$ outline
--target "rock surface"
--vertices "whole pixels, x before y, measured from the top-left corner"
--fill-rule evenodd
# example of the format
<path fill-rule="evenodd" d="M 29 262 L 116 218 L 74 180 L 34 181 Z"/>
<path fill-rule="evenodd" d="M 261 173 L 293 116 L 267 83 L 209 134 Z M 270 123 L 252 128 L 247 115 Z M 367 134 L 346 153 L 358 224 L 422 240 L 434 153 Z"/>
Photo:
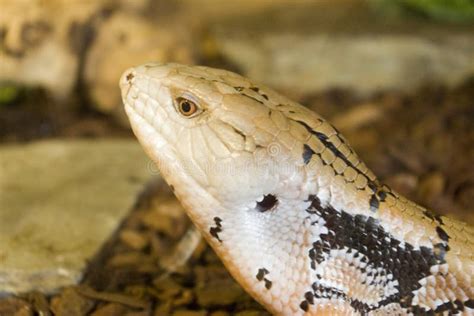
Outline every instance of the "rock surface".
<path fill-rule="evenodd" d="M 1 68 L 0 81 L 10 81 L 24 85 L 40 86 L 45 88 L 58 98 L 68 97 L 72 90 L 76 80 L 77 73 L 81 66 L 79 61 L 80 49 L 84 45 L 86 28 L 93 29 L 93 17 L 100 12 L 106 5 L 107 0 L 87 1 L 74 0 L 70 1 L 49 1 L 7 0 L 2 2 L 2 10 L 0 10 L 0 31 L 3 35 L 0 47 L 0 60 Z"/>
<path fill-rule="evenodd" d="M 364 95 L 370 95 L 381 90 L 411 91 L 427 83 L 437 83 L 453 87 L 474 74 L 474 34 L 471 26 L 442 25 L 408 18 L 386 18 L 374 12 L 361 3 L 346 1 L 337 3 L 322 2 L 310 4 L 295 4 L 289 11 L 287 6 L 275 6 L 263 12 L 228 17 L 216 22 L 212 29 L 216 48 L 223 57 L 249 77 L 277 88 L 300 94 L 314 93 L 336 88 L 345 88 Z"/>
<path fill-rule="evenodd" d="M 121 106 L 122 102 L 117 83 L 121 75 L 127 68 L 150 61 L 159 62 L 176 62 L 190 64 L 194 62 L 192 55 L 192 48 L 194 44 L 193 37 L 189 30 L 183 30 L 180 24 L 170 22 L 163 23 L 159 17 L 154 22 L 136 14 L 117 12 L 108 19 L 104 21 L 97 31 L 95 40 L 89 49 L 84 71 L 84 81 L 95 108 L 104 113 L 111 113 L 119 119 L 124 126 L 128 126 L 128 120 Z"/>
<path fill-rule="evenodd" d="M 153 172 L 138 143 L 133 140 L 120 140 L 82 141 L 59 140 L 33 143 L 28 145 L 0 145 L 0 293 L 11 292 L 15 293 L 34 290 L 50 292 L 62 286 L 76 283 L 81 277 L 87 262 L 100 248 L 131 208 L 137 193 Z"/>
<path fill-rule="evenodd" d="M 70 95 L 77 84 L 92 102 L 89 106 L 115 117 L 122 125 L 127 126 L 121 106 L 117 82 L 121 73 L 128 67 L 150 61 L 165 62 L 197 63 L 235 70 L 245 75 L 279 89 L 298 95 L 323 91 L 335 88 L 346 88 L 365 96 L 384 90 L 412 91 L 428 81 L 453 86 L 474 75 L 474 37 L 471 25 L 437 24 L 426 20 L 403 16 L 386 16 L 363 0 L 319 1 L 301 0 L 251 1 L 191 0 L 169 1 L 78 1 L 17 1 L 9 0 L 0 14 L 0 31 L 4 30 L 6 36 L 0 48 L 0 62 L 3 66 L 0 80 L 44 87 L 58 98 Z"/>

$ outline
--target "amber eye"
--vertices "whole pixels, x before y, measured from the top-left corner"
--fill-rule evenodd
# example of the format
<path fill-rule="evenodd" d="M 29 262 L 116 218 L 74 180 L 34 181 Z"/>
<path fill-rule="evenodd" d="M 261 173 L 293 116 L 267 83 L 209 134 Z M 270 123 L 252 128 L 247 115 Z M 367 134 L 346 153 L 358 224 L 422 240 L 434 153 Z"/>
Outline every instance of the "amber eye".
<path fill-rule="evenodd" d="M 192 115 L 197 112 L 198 108 L 196 104 L 192 101 L 189 100 L 185 98 L 178 98 L 177 101 L 178 109 L 181 114 L 188 117 Z"/>

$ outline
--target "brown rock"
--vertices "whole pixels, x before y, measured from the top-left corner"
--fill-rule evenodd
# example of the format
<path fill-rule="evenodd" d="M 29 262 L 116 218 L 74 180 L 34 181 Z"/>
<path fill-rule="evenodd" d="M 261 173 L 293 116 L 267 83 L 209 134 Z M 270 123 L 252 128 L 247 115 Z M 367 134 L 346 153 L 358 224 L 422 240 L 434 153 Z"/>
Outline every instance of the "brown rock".
<path fill-rule="evenodd" d="M 410 173 L 398 173 L 393 175 L 386 179 L 386 183 L 393 189 L 403 195 L 408 196 L 412 194 L 415 190 L 418 184 L 418 178 L 414 175 Z"/>
<path fill-rule="evenodd" d="M 96 300 L 102 301 L 113 302 L 117 303 L 134 308 L 140 309 L 144 309 L 149 306 L 149 302 L 138 297 L 124 293 L 109 292 L 103 291 L 97 291 L 94 289 L 87 286 L 81 286 L 77 288 L 78 292 L 85 297 Z"/>
<path fill-rule="evenodd" d="M 467 180 L 466 182 L 462 184 L 457 188 L 456 195 L 456 199 L 458 203 L 462 206 L 467 209 L 470 209 L 474 203 L 474 183 L 469 183 Z"/>
<path fill-rule="evenodd" d="M 271 315 L 266 312 L 264 312 L 256 310 L 247 310 L 249 311 L 244 311 L 236 313 L 235 315 L 238 316 L 254 316 Z"/>
<path fill-rule="evenodd" d="M 230 314 L 228 312 L 224 311 L 217 311 L 213 312 L 209 315 L 212 316 L 229 316 Z"/>
<path fill-rule="evenodd" d="M 96 309 L 91 315 L 92 316 L 120 316 L 125 314 L 126 309 L 123 305 L 115 303 L 109 303 Z"/>
<path fill-rule="evenodd" d="M 180 306 L 187 305 L 193 302 L 194 298 L 194 294 L 192 290 L 187 289 L 183 291 L 180 296 L 179 296 L 173 301 L 173 305 L 176 306 Z"/>
<path fill-rule="evenodd" d="M 156 201 L 156 203 L 150 211 L 143 215 L 142 219 L 142 223 L 149 228 L 169 236 L 174 239 L 178 239 L 184 232 L 187 225 L 182 208 L 178 201 L 174 198 L 170 198 L 166 200 Z"/>
<path fill-rule="evenodd" d="M 4 315 L 25 316 L 31 316 L 33 315 L 33 311 L 30 304 L 24 300 L 15 297 L 11 297 L 6 299 L 0 300 L 0 315 Z"/>
<path fill-rule="evenodd" d="M 155 310 L 154 311 L 154 316 L 158 316 L 169 315 L 171 311 L 171 303 L 169 300 L 168 302 L 164 302 L 156 306 Z"/>
<path fill-rule="evenodd" d="M 229 273 L 222 264 L 218 263 L 217 264 L 206 266 L 195 266 L 194 270 L 197 287 L 205 286 L 209 282 L 213 280 L 219 279 L 224 280 L 222 279 L 232 280 Z M 214 251 L 208 251 L 208 253 L 213 252 Z"/>
<path fill-rule="evenodd" d="M 123 252 L 125 253 L 120 253 L 111 258 L 108 262 L 109 266 L 115 267 L 134 266 L 134 265 L 138 266 L 141 264 L 151 264 L 154 262 L 153 258 L 143 253 L 139 252 Z"/>
<path fill-rule="evenodd" d="M 135 311 L 133 312 L 128 312 L 124 315 L 127 316 L 148 316 L 151 314 L 147 311 Z"/>
<path fill-rule="evenodd" d="M 23 298 L 27 300 L 32 306 L 36 313 L 42 316 L 51 316 L 51 314 L 49 304 L 47 299 L 45 295 L 42 293 L 38 291 L 33 291 L 21 296 Z"/>
<path fill-rule="evenodd" d="M 158 212 L 149 212 L 143 216 L 143 222 L 146 226 L 159 232 L 161 232 L 167 235 L 172 235 L 175 227 L 175 219 L 168 217 L 164 216 Z"/>
<path fill-rule="evenodd" d="M 219 280 L 214 279 L 205 285 L 197 287 L 195 290 L 197 299 L 199 305 L 205 307 L 223 306 L 232 304 L 242 300 L 242 298 L 246 296 L 242 288 L 231 279 L 227 279 Z"/>
<path fill-rule="evenodd" d="M 75 289 L 70 287 L 63 290 L 60 295 L 53 298 L 51 302 L 51 309 L 56 316 L 80 316 L 87 315 L 88 312 L 92 310 L 94 304 L 93 300 L 86 298 L 78 293 Z"/>
<path fill-rule="evenodd" d="M 34 142 L 27 144 L 10 144 L 6 146 L 0 146 L 0 238 L 0 262 L 1 292 L 24 293 L 38 289 L 47 294 L 57 293 L 62 288 L 76 284 L 80 281 L 88 263 L 100 250 L 104 243 L 117 228 L 127 214 L 138 193 L 150 175 L 146 167 L 147 162 L 139 145 L 134 140 L 74 140 L 69 139 Z M 83 198 L 96 195 L 100 191 L 100 198 Z M 101 176 L 92 176 L 97 170 L 101 170 Z M 34 212 L 30 211 L 34 204 Z M 38 196 L 44 197 L 39 201 Z"/>
<path fill-rule="evenodd" d="M 163 279 L 161 278 L 156 279 L 153 283 L 159 294 L 158 294 L 160 299 L 163 300 L 168 300 L 174 297 L 175 297 L 183 291 L 182 286 L 172 279 L 168 277 Z"/>
<path fill-rule="evenodd" d="M 445 179 L 443 175 L 439 172 L 431 172 L 423 177 L 420 181 L 417 192 L 421 200 L 425 201 L 430 202 L 442 195 L 445 187 Z"/>
<path fill-rule="evenodd" d="M 124 243 L 131 248 L 136 250 L 140 250 L 146 247 L 148 243 L 146 236 L 143 236 L 145 235 L 134 230 L 125 230 L 120 233 L 120 240 Z"/>
<path fill-rule="evenodd" d="M 208 315 L 207 311 L 201 311 L 183 310 L 178 310 L 172 313 L 173 316 L 204 316 Z"/>
<path fill-rule="evenodd" d="M 158 23 L 159 19 L 149 20 L 139 15 L 128 12 L 118 12 L 102 24 L 95 41 L 90 49 L 85 69 L 85 80 L 95 104 L 99 111 L 117 114 L 121 122 L 128 126 L 121 104 L 120 93 L 116 86 L 122 72 L 129 67 L 144 63 L 149 61 L 164 62 L 172 61 L 186 63 L 192 63 L 192 34 L 188 34 L 192 28 L 184 29 L 175 26 L 171 23 L 167 23 L 166 27 Z"/>

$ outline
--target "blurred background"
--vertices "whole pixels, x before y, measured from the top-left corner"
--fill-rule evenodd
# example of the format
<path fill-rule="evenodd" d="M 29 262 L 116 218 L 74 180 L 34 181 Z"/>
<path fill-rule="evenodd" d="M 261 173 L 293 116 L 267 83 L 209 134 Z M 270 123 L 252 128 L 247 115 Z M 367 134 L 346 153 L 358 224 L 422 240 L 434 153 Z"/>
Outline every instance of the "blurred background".
<path fill-rule="evenodd" d="M 472 223 L 474 218 L 474 0 L 259 0 L 222 1 L 218 0 L 1 0 L 0 21 L 0 315 L 90 315 L 264 315 L 264 311 L 235 284 L 212 252 L 201 242 L 189 261 L 168 277 L 162 276 L 163 262 L 173 260 L 172 252 L 190 224 L 180 207 L 138 145 L 130 129 L 121 103 L 117 80 L 126 68 L 150 61 L 198 64 L 228 69 L 265 84 L 311 108 L 331 121 L 346 137 L 361 157 L 381 180 L 411 199 L 435 211 Z"/>

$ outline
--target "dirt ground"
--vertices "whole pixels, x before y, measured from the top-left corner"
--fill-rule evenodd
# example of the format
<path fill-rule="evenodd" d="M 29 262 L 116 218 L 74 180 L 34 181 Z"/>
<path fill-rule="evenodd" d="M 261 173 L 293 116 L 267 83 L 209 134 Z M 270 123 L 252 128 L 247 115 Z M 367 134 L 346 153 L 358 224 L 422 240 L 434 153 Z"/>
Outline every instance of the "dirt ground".
<path fill-rule="evenodd" d="M 130 316 L 153 315 L 266 315 L 267 313 L 234 282 L 211 249 L 203 241 L 186 265 L 170 275 L 164 275 L 159 263 L 169 253 L 190 224 L 169 189 L 152 181 L 137 199 L 137 203 L 119 229 L 90 264 L 85 277 L 80 285 L 67 288 L 52 296 L 36 292 L 0 300 L 0 315 L 126 315 Z M 447 214 L 474 223 L 474 185 L 474 79 L 454 89 L 435 86 L 427 86 L 411 94 L 387 92 L 362 100 L 345 91 L 332 91 L 322 94 L 301 97 L 301 101 L 324 116 L 339 128 L 362 158 L 383 181 L 399 192 L 441 214 Z M 78 106 L 71 112 L 62 110 L 42 92 L 34 91 L 21 96 L 16 103 L 0 106 L 0 142 L 24 142 L 42 138 L 71 137 L 133 137 L 130 131 L 106 116 Z"/>

